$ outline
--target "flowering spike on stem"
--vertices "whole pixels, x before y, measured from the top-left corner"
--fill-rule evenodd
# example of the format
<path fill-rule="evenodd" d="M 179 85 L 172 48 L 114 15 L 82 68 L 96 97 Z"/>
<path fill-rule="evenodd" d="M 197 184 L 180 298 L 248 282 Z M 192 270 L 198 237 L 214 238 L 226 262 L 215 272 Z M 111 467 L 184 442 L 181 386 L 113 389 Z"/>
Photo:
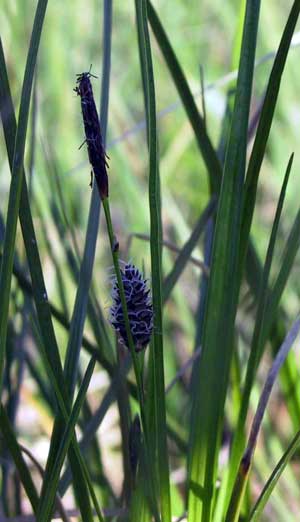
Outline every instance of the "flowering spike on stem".
<path fill-rule="evenodd" d="M 107 157 L 104 149 L 99 119 L 94 99 L 90 78 L 95 76 L 89 71 L 77 75 L 77 84 L 74 90 L 81 99 L 81 106 L 85 131 L 89 160 L 93 170 L 101 200 L 108 197 L 108 182 L 107 167 L 108 169 Z"/>
<path fill-rule="evenodd" d="M 131 334 L 134 342 L 136 352 L 143 350 L 149 343 L 153 328 L 153 309 L 150 295 L 150 290 L 147 286 L 147 284 L 140 271 L 132 264 L 126 264 L 121 269 L 121 275 L 123 283 L 128 313 Z M 113 303 L 110 312 L 110 321 L 112 325 L 118 333 L 121 342 L 128 347 L 128 341 L 126 331 L 125 322 L 117 280 L 114 277 L 112 293 Z"/>

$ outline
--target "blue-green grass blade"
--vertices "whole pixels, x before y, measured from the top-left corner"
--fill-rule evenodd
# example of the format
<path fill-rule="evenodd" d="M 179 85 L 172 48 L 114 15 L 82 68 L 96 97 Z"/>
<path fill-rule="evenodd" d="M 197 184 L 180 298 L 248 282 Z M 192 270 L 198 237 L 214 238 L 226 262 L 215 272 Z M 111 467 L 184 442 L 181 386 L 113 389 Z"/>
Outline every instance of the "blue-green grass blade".
<path fill-rule="evenodd" d="M 161 247 L 162 242 L 161 232 L 159 187 L 157 141 L 155 93 L 151 51 L 147 15 L 147 2 L 143 0 L 135 2 L 139 40 L 139 49 L 144 81 L 147 129 L 149 152 L 149 198 L 150 220 L 150 241 L 151 263 L 152 292 L 154 319 L 153 348 L 152 356 L 153 358 L 155 383 L 154 384 L 154 393 L 156 420 L 159 479 L 158 481 L 160 494 L 162 522 L 171 522 L 170 488 L 166 422 L 165 392 L 164 377 L 163 344 L 162 303 Z"/>
<path fill-rule="evenodd" d="M 15 435 L 14 429 L 11 425 L 5 409 L 1 403 L 0 408 L 0 430 L 6 445 L 12 457 L 17 470 L 26 493 L 31 504 L 35 514 L 37 510 L 39 499 L 37 491 L 33 481 L 30 474 L 28 467 L 24 459 Z"/>
<path fill-rule="evenodd" d="M 221 174 L 221 168 L 215 152 L 208 137 L 205 132 L 205 128 L 181 68 L 165 32 L 153 7 L 149 3 L 148 14 L 153 31 L 169 69 L 189 118 L 196 137 L 197 141 L 210 176 L 211 186 L 217 191 L 220 184 Z M 259 263 L 254 263 L 257 259 L 253 244 L 249 243 L 249 247 L 246 262 L 247 278 L 253 291 L 255 291 L 261 276 L 261 268 Z M 248 244 L 248 236 L 246 232 L 243 232 L 242 236 Z M 245 245 L 242 240 L 241 252 L 246 252 Z M 289 357 L 283 371 L 286 372 L 286 367 L 289 363 Z M 245 203 L 245 208 L 250 209 L 249 205 Z M 245 265 L 241 257 L 241 266 Z M 257 139 L 257 146 L 261 142 Z"/>
<path fill-rule="evenodd" d="M 295 453 L 299 449 L 300 441 L 300 431 L 298 431 L 291 442 L 274 469 L 271 474 L 263 489 L 256 502 L 247 521 L 248 522 L 258 522 L 261 518 L 264 509 L 277 483 L 285 469 L 288 464 Z"/>
<path fill-rule="evenodd" d="M 41 496 L 37 514 L 37 522 L 48 522 L 50 519 L 60 474 L 66 454 L 74 433 L 74 429 L 80 412 L 95 365 L 95 359 L 92 358 L 87 368 L 73 408 L 61 439 L 59 447 L 56 456 L 54 464 L 52 468 L 47 487 L 43 496 Z"/>
<path fill-rule="evenodd" d="M 195 397 L 195 414 L 189 458 L 190 465 L 189 474 L 188 522 L 210 522 L 212 515 L 212 503 L 215 492 L 217 462 L 225 400 L 231 362 L 235 319 L 239 290 L 237 278 L 231 278 L 238 268 L 240 231 L 242 212 L 242 198 L 246 158 L 248 122 L 260 5 L 260 1 L 248 1 L 246 11 L 234 111 L 227 151 L 217 215 L 205 317 L 203 330 L 198 392 Z M 222 357 L 220 351 L 220 341 L 222 345 Z"/>
<path fill-rule="evenodd" d="M 119 380 L 116 387 L 117 401 L 120 423 L 121 444 L 122 450 L 123 474 L 124 472 L 123 484 L 123 488 L 126 505 L 129 505 L 131 496 L 134 486 L 134 478 L 130 458 L 130 437 L 131 413 L 131 407 L 128 389 L 126 382 L 126 377 L 122 369 L 123 363 L 117 346 L 118 354 Z"/>
<path fill-rule="evenodd" d="M 10 187 L 6 226 L 6 230 L 4 242 L 0 276 L 0 349 L 0 391 L 2 386 L 2 377 L 4 364 L 8 317 L 11 282 L 17 223 L 18 218 L 23 176 L 23 163 L 31 94 L 35 67 L 41 35 L 47 4 L 47 0 L 39 0 L 36 10 L 26 65 L 22 90 L 18 124 L 17 128 L 13 160 L 12 173 L 12 178 Z"/>

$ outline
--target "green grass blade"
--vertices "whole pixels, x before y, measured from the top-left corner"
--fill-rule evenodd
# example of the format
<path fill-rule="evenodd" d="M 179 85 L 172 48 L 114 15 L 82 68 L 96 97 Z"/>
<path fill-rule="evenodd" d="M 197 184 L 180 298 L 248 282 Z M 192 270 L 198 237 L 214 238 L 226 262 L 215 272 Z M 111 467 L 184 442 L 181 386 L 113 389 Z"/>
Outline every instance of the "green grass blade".
<path fill-rule="evenodd" d="M 17 129 L 12 170 L 12 179 L 10 187 L 6 227 L 0 277 L 0 295 L 1 302 L 0 325 L 0 390 L 2 386 L 2 378 L 4 363 L 7 329 L 9 302 L 15 241 L 23 177 L 23 163 L 30 102 L 31 93 L 38 50 L 47 4 L 47 0 L 39 0 L 36 11 L 26 65 L 22 90 L 18 125 Z"/>
<path fill-rule="evenodd" d="M 246 522 L 258 522 L 261 518 L 262 513 L 276 485 L 287 465 L 295 453 L 299 449 L 300 441 L 300 431 L 298 431 L 289 445 L 287 449 L 278 463 L 274 469 L 257 500 L 249 517 Z"/>
<path fill-rule="evenodd" d="M 194 131 L 196 140 L 203 157 L 206 166 L 209 174 L 210 182 L 212 188 L 212 192 L 218 192 L 221 180 L 221 167 L 215 151 L 207 134 L 203 119 L 199 113 L 198 109 L 183 72 L 162 25 L 157 15 L 155 10 L 150 1 L 147 1 L 147 11 L 150 24 L 156 39 L 173 79 Z"/>
<path fill-rule="evenodd" d="M 246 0 L 242 0 L 240 3 L 238 12 L 237 21 L 234 38 L 230 70 L 237 70 L 239 65 L 241 47 L 243 31 L 243 26 L 245 14 L 246 4 Z M 231 87 L 236 86 L 235 80 L 234 83 Z"/>
<path fill-rule="evenodd" d="M 75 301 L 70 328 L 70 332 L 64 368 L 65 379 L 68 384 L 70 397 L 72 397 L 75 389 L 80 350 L 87 307 L 89 287 L 90 287 L 95 254 L 97 235 L 99 223 L 99 219 L 100 205 L 97 185 L 94 184 L 88 221 L 87 231 L 83 257 L 80 269 L 79 281 L 77 289 Z"/>
<path fill-rule="evenodd" d="M 138 520 L 142 522 L 147 522 L 152 519 L 151 516 L 151 512 L 149 508 L 149 503 L 151 506 L 151 492 L 149 497 L 149 483 L 147 479 L 147 471 L 145 461 L 144 448 L 140 446 L 139 455 L 139 466 L 137 472 L 136 482 L 136 486 L 133 492 L 132 501 L 131 501 L 129 518 L 130 522 L 132 521 Z"/>
<path fill-rule="evenodd" d="M 203 330 L 198 392 L 195 398 L 195 414 L 190 453 L 188 516 L 188 522 L 209 522 L 211 518 L 212 503 L 216 480 L 216 470 L 225 398 L 228 382 L 232 351 L 235 316 L 239 291 L 237 280 L 232 281 L 232 276 L 237 270 L 239 258 L 239 241 L 242 206 L 242 197 L 246 158 L 248 122 L 260 3 L 259 1 L 247 1 L 240 65 L 239 69 L 235 105 L 225 164 L 216 224 L 206 309 Z M 220 357 L 220 342 L 222 338 L 222 357 Z"/>
<path fill-rule="evenodd" d="M 71 401 L 74 393 L 77 376 L 80 349 L 82 341 L 84 323 L 87 309 L 88 295 L 92 275 L 100 213 L 100 201 L 97 186 L 94 184 L 91 201 L 85 242 L 83 258 L 80 269 L 79 282 L 77 289 L 71 324 L 64 369 L 64 374 L 68 389 L 68 400 Z M 89 505 L 89 500 L 86 481 L 82 475 L 84 471 L 80 465 L 80 473 L 75 472 L 77 457 L 72 446 L 69 455 L 73 473 L 73 484 L 80 507 L 82 515 L 88 510 L 90 519 L 92 515 Z M 106 58 L 103 63 L 103 67 L 108 67 L 108 69 L 104 69 L 102 77 L 103 81 L 102 87 L 103 91 L 101 106 L 102 125 L 104 146 L 107 126 L 108 98 L 110 72 L 109 68 L 111 60 Z M 46 474 L 51 476 L 51 471 L 57 449 L 57 445 L 60 438 L 62 425 L 60 417 L 57 417 L 55 425 L 46 470 Z M 103 24 L 104 30 L 104 53 L 110 55 L 110 37 L 107 39 L 107 34 L 111 32 L 111 2 L 104 3 L 104 20 Z M 44 486 L 45 490 L 48 478 L 45 475 Z"/>
<path fill-rule="evenodd" d="M 80 256 L 75 234 L 70 222 L 66 214 L 65 209 L 67 205 L 63 191 L 61 190 L 57 168 L 54 162 L 49 159 L 47 162 L 49 169 L 49 180 L 52 180 L 51 189 L 55 194 L 58 194 L 59 202 L 59 208 L 54 197 L 50 205 L 50 211 L 59 237 L 63 246 L 66 260 L 70 269 L 70 274 L 77 286 L 78 281 L 79 269 L 80 264 L 79 260 Z M 92 280 L 87 307 L 87 315 L 90 322 L 101 357 L 113 363 L 114 353 L 112 343 L 107 331 L 107 326 L 102 309 L 97 298 L 95 289 L 93 287 L 93 282 Z M 69 243 L 66 239 L 69 232 L 72 237 L 74 252 Z"/>
<path fill-rule="evenodd" d="M 40 205 L 35 201 L 36 214 L 40 224 L 41 230 L 41 242 L 45 244 L 46 251 L 47 251 L 50 259 L 53 266 L 54 272 L 56 276 L 57 288 L 59 299 L 60 304 L 62 308 L 63 312 L 66 317 L 70 317 L 69 316 L 66 292 L 65 283 L 62 271 L 57 254 L 52 247 L 51 242 L 49 235 L 49 222 L 43 218 L 43 212 Z"/>
<path fill-rule="evenodd" d="M 273 224 L 264 267 L 260 291 L 258 301 L 255 325 L 251 345 L 250 354 L 247 366 L 245 381 L 243 391 L 241 404 L 231 450 L 228 483 L 222 484 L 221 491 L 227 487 L 226 497 L 228 502 L 236 475 L 243 450 L 244 450 L 245 438 L 244 428 L 248 410 L 251 392 L 255 377 L 257 368 L 261 357 L 266 340 L 266 318 L 269 293 L 269 279 L 273 258 L 278 229 L 287 187 L 293 159 L 293 154 L 289 161 L 285 175 L 279 199 Z"/>
<path fill-rule="evenodd" d="M 218 147 L 218 157 L 221 163 L 224 164 L 225 158 L 226 146 L 230 132 L 231 123 L 234 105 L 234 100 L 236 85 L 236 78 L 234 78 L 227 87 L 226 103 L 226 107 L 222 121 L 221 130 Z M 238 69 L 240 56 L 245 12 L 246 0 L 242 0 L 240 3 L 236 26 L 232 52 L 230 70 L 234 71 Z"/>
<path fill-rule="evenodd" d="M 208 221 L 216 208 L 216 200 L 213 198 L 202 213 L 195 226 L 190 236 L 185 244 L 181 250 L 177 258 L 171 271 L 164 280 L 163 285 L 163 302 L 165 303 L 168 299 L 172 291 L 184 269 L 198 241 L 200 236 L 204 229 Z"/>
<path fill-rule="evenodd" d="M 33 294 L 37 311 L 41 334 L 46 348 L 47 360 L 53 370 L 54 374 L 59 381 L 59 387 L 65 398 L 66 395 L 65 382 L 63 376 L 59 353 L 51 318 L 51 308 L 48 301 L 34 229 L 29 204 L 26 180 L 24 175 L 21 194 L 20 217 L 21 227 L 29 265 L 32 283 L 32 288 L 22 277 L 22 283 L 27 292 L 29 287 Z M 0 58 L 1 62 L 0 71 L 1 76 L 0 87 L 0 101 L 1 113 L 10 167 L 12 168 L 14 145 L 14 138 L 16 134 L 16 124 L 9 86 L 7 75 L 3 49 L 1 44 L 0 49 Z M 76 456 L 72 455 L 72 468 L 76 477 L 80 477 L 83 466 L 83 460 L 80 464 L 80 455 L 78 451 Z M 81 479 L 81 490 L 84 491 L 84 478 Z M 87 504 L 85 501 L 83 511 L 87 514 Z M 61 314 L 58 314 L 60 320 L 62 321 Z"/>
<path fill-rule="evenodd" d="M 70 385 L 69 391 L 72 398 L 75 388 L 79 356 L 88 301 L 88 295 L 91 282 L 95 253 L 100 211 L 100 200 L 97 185 L 95 182 L 93 189 L 87 228 L 86 238 L 82 262 L 80 269 L 79 280 L 72 319 L 69 339 L 64 370 L 66 380 Z M 101 100 L 100 116 L 103 142 L 105 148 L 107 127 L 109 92 L 110 66 L 111 42 L 112 18 L 112 0 L 107 0 L 104 4 L 103 33 L 103 50 L 104 58 L 103 62 Z"/>
<path fill-rule="evenodd" d="M 241 270 L 243 270 L 243 264 L 247 249 L 247 243 L 251 226 L 255 204 L 258 178 L 266 147 L 272 123 L 279 92 L 282 74 L 284 69 L 291 41 L 299 14 L 300 8 L 300 4 L 299 0 L 295 0 L 286 24 L 276 56 L 274 62 L 270 76 L 258 126 L 253 147 L 248 166 L 245 187 L 244 215 L 243 216 L 241 250 L 242 254 L 241 259 Z"/>
<path fill-rule="evenodd" d="M 98 363 L 104 368 L 112 379 L 114 379 L 115 369 L 113 365 L 102 356 L 98 349 L 97 345 L 92 344 L 84 335 L 82 344 L 86 351 L 88 353 L 95 358 Z M 32 287 L 29 281 L 22 272 L 22 270 L 14 264 L 14 274 L 20 287 L 24 293 L 25 296 L 32 296 L 33 292 Z M 53 316 L 65 330 L 69 330 L 69 324 L 67 319 L 62 312 L 58 309 L 49 301 L 50 309 Z M 182 451 L 186 450 L 185 442 L 171 428 L 169 424 L 167 427 L 169 436 Z M 131 380 L 127 380 L 127 383 L 131 397 L 135 400 L 137 400 L 137 387 Z M 0 261 L 1 259 L 1 253 L 0 255 Z M 41 332 L 42 335 L 45 332 Z"/>
<path fill-rule="evenodd" d="M 130 368 L 130 361 L 128 358 L 123 362 L 122 372 L 117 370 L 111 381 L 110 385 L 103 398 L 100 405 L 95 412 L 83 431 L 82 437 L 79 443 L 80 450 L 84 452 L 89 445 L 91 440 L 96 434 L 107 412 L 117 396 L 121 383 L 120 378 L 124 379 Z M 66 492 L 72 477 L 69 468 L 67 468 L 62 477 L 60 483 L 60 491 L 62 495 Z"/>
<path fill-rule="evenodd" d="M 209 174 L 211 186 L 214 191 L 218 192 L 219 190 L 222 172 L 221 171 L 221 166 L 216 153 L 206 132 L 203 120 L 198 110 L 191 92 L 183 72 L 177 59 L 162 25 L 150 1 L 148 4 L 148 13 L 149 21 L 158 44 L 164 57 L 189 119 L 195 134 L 199 148 L 202 153 L 203 158 Z M 255 287 L 261 275 L 258 271 L 260 268 L 260 264 L 252 264 L 256 254 L 252 243 L 249 243 L 249 248 L 247 256 L 247 278 L 251 284 L 251 288 Z M 241 252 L 245 253 L 247 250 L 246 246 L 248 242 L 248 233 L 245 227 L 242 235 Z M 243 257 L 241 258 L 240 265 L 244 265 Z M 257 148 L 259 144 L 259 140 L 257 138 Z M 243 206 L 247 209 L 249 204 Z"/>
<path fill-rule="evenodd" d="M 93 500 L 96 511 L 100 520 L 102 515 L 97 499 L 94 492 L 92 484 L 86 464 L 81 454 L 79 446 L 75 437 L 72 438 L 71 443 L 72 454 L 70 452 L 70 463 L 73 475 L 74 477 L 74 470 L 78 473 L 78 477 L 83 493 L 80 498 L 81 502 L 80 506 L 85 514 L 85 520 L 93 521 L 93 518 L 89 502 L 86 497 L 87 491 L 85 488 L 87 487 Z M 37 341 L 49 379 L 53 388 L 61 416 L 63 419 L 66 427 L 68 427 L 70 420 L 65 403 L 65 400 L 60 389 L 59 382 L 48 360 L 41 335 L 34 321 L 32 323 L 35 333 L 35 337 Z M 52 470 L 53 464 L 49 465 L 50 460 L 48 455 L 46 472 L 47 470 L 47 476 L 45 473 L 41 497 L 45 496 L 43 491 L 47 490 Z M 53 433 L 52 438 L 57 437 L 58 430 Z M 96 361 L 96 357 L 92 356 L 91 362 Z M 54 453 L 53 462 L 55 463 L 56 455 L 58 454 Z M 58 440 L 60 445 L 61 436 Z M 61 421 L 58 427 L 60 429 Z"/>
<path fill-rule="evenodd" d="M 31 213 L 30 209 L 25 174 L 23 178 L 21 197 L 21 203 L 19 213 L 22 231 L 30 272 L 32 283 L 32 289 L 37 311 L 41 334 L 46 351 L 46 358 L 54 374 L 59 381 L 59 387 L 65 400 L 66 398 L 66 390 L 58 348 L 51 318 L 51 310 L 48 301 L 41 265 Z M 0 45 L 0 56 L 1 64 L 0 68 L 1 80 L 0 85 L 1 113 L 9 161 L 12 170 L 13 158 L 14 137 L 16 134 L 16 124 L 9 86 L 3 50 L 2 45 Z M 81 477 L 81 468 L 80 461 L 77 456 L 72 455 L 72 468 L 76 477 Z M 85 482 L 83 477 L 81 484 L 81 496 L 84 492 Z M 83 511 L 87 512 L 87 504 L 88 498 L 86 497 Z"/>
<path fill-rule="evenodd" d="M 164 372 L 162 326 L 161 249 L 161 227 L 159 215 L 160 210 L 157 141 L 155 94 L 150 41 L 148 29 L 147 12 L 147 5 L 146 0 L 136 1 L 136 11 L 140 50 L 141 67 L 143 71 L 142 75 L 144 79 L 146 114 L 149 144 L 149 197 L 150 219 L 150 243 L 151 259 L 152 293 L 154 317 L 153 350 L 151 354 L 153 358 L 155 382 L 154 388 L 156 420 L 159 479 L 159 485 L 161 505 L 162 522 L 171 522 L 170 489 L 166 421 Z"/>
<path fill-rule="evenodd" d="M 267 332 L 270 330 L 276 314 L 282 294 L 285 288 L 294 263 L 294 261 L 300 245 L 300 208 L 295 219 L 284 249 L 282 256 L 280 269 L 271 291 L 267 309 L 266 328 Z"/>
<path fill-rule="evenodd" d="M 278 347 L 282 341 L 282 322 L 279 307 L 280 301 L 295 261 L 296 255 L 299 249 L 300 243 L 300 209 L 295 219 L 284 249 L 281 261 L 281 266 L 270 293 L 266 310 L 265 319 L 265 339 L 270 335 L 273 351 L 276 354 Z M 300 409 L 300 393 L 297 384 L 298 378 L 294 359 L 295 359 L 294 353 L 290 353 L 282 370 L 281 375 L 281 383 L 290 414 L 295 426 L 298 426 L 298 422 Z M 292 394 L 288 391 L 292 389 L 296 391 Z"/>
<path fill-rule="evenodd" d="M 32 507 L 35 514 L 38 506 L 39 499 L 38 494 L 23 456 L 15 436 L 14 430 L 11 425 L 5 409 L 1 403 L 0 408 L 0 430 L 2 434 L 4 440 L 10 452 L 24 488 Z"/>
<path fill-rule="evenodd" d="M 51 317 L 51 309 L 47 297 L 47 293 L 44 280 L 30 208 L 25 174 L 23 178 L 19 215 L 24 243 L 31 276 L 32 286 L 22 275 L 19 269 L 14 264 L 13 269 L 18 278 L 20 285 L 26 292 L 33 294 L 40 326 L 49 359 L 53 368 L 60 381 L 60 385 L 62 390 L 64 389 L 64 381 L 60 359 Z M 4 55 L 2 46 L 0 40 L 0 104 L 2 121 L 9 163 L 11 170 L 13 165 L 14 144 L 16 135 L 16 122 L 8 80 Z"/>
<path fill-rule="evenodd" d="M 95 359 L 92 358 L 87 368 L 73 408 L 67 425 L 61 439 L 54 464 L 49 479 L 48 486 L 40 501 L 37 514 L 37 522 L 48 522 L 50 519 L 57 488 L 60 473 L 67 451 L 72 439 L 75 427 L 87 390 L 95 365 Z"/>
<path fill-rule="evenodd" d="M 205 306 L 208 287 L 209 279 L 202 274 L 199 286 L 199 291 L 198 304 L 196 314 L 196 328 L 194 346 L 194 352 L 200 347 L 202 334 L 204 316 L 205 312 Z M 208 221 L 205 232 L 204 243 L 204 262 L 205 266 L 211 266 L 211 260 L 212 248 L 214 232 L 214 223 L 213 219 Z M 193 367 L 191 391 L 193 393 L 195 382 L 194 375 L 198 375 L 199 369 L 195 368 L 199 365 L 197 360 Z"/>
<path fill-rule="evenodd" d="M 252 424 L 247 446 L 242 458 L 230 502 L 226 517 L 225 522 L 237 522 L 240 514 L 240 510 L 248 479 L 259 432 L 263 418 L 270 396 L 273 387 L 279 372 L 295 340 L 299 333 L 300 327 L 300 319 L 298 316 L 287 335 L 278 352 L 269 371 L 263 390 L 260 397 L 259 402 Z"/>

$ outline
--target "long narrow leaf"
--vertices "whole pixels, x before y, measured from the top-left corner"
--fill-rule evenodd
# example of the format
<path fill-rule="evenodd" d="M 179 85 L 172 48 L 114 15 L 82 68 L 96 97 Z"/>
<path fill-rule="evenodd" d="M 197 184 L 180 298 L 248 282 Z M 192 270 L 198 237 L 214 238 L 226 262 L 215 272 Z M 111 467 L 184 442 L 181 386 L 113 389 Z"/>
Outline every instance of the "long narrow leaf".
<path fill-rule="evenodd" d="M 51 317 L 51 309 L 48 301 L 46 288 L 44 280 L 30 208 L 25 174 L 23 176 L 20 208 L 19 215 L 24 243 L 31 276 L 32 286 L 22 275 L 20 271 L 14 264 L 13 268 L 15 275 L 17 274 L 22 287 L 29 293 L 33 295 L 37 311 L 40 327 L 49 358 L 56 374 L 60 380 L 60 384 L 62 391 L 64 388 L 64 382 L 59 353 Z M 5 59 L 2 45 L 0 40 L 0 108 L 5 140 L 10 168 L 12 171 L 13 163 L 14 143 L 16 135 L 16 122 L 12 100 L 8 80 Z"/>
<path fill-rule="evenodd" d="M 259 174 L 265 151 L 272 123 L 280 87 L 281 80 L 292 38 L 299 14 L 300 8 L 300 4 L 299 0 L 295 0 L 286 24 L 273 65 L 266 92 L 256 135 L 247 171 L 245 191 L 244 212 L 241 239 L 241 255 L 240 270 L 243 270 L 243 260 L 246 254 L 247 248 L 247 244 L 253 216 Z"/>
<path fill-rule="evenodd" d="M 246 522 L 258 522 L 260 519 L 263 511 L 276 485 L 287 465 L 295 453 L 299 449 L 300 441 L 300 431 L 298 431 L 289 445 L 287 449 L 278 463 L 271 474 L 256 502 L 250 515 Z"/>
<path fill-rule="evenodd" d="M 278 352 L 267 377 L 259 402 L 252 424 L 247 446 L 240 464 L 239 470 L 226 517 L 226 522 L 237 522 L 249 474 L 258 435 L 266 408 L 272 389 L 280 369 L 282 366 L 300 330 L 300 318 L 298 317 L 292 326 Z"/>
<path fill-rule="evenodd" d="M 23 163 L 30 102 L 35 67 L 42 29 L 48 0 L 39 0 L 36 11 L 26 65 L 22 90 L 18 125 L 17 129 L 13 160 L 12 173 L 12 178 L 10 188 L 6 227 L 0 277 L 0 300 L 1 305 L 0 310 L 0 392 L 2 385 L 2 377 L 6 342 L 9 302 L 15 241 L 23 177 Z"/>
<path fill-rule="evenodd" d="M 5 442 L 9 450 L 12 457 L 17 470 L 21 479 L 22 484 L 31 503 L 34 512 L 36 513 L 38 505 L 39 499 L 38 494 L 23 456 L 15 436 L 13 428 L 10 424 L 10 422 L 6 412 L 2 404 L 0 406 L 0 430 L 3 436 Z"/>
<path fill-rule="evenodd" d="M 190 455 L 188 522 L 209 522 L 211 518 L 212 504 L 216 479 L 216 469 L 226 391 L 228 382 L 233 343 L 234 323 L 239 291 L 237 280 L 232 280 L 232 274 L 236 273 L 239 257 L 239 244 L 241 213 L 240 195 L 243 189 L 246 157 L 248 122 L 260 2 L 252 0 L 247 2 L 235 105 L 224 170 L 216 224 L 205 317 L 203 326 L 202 349 L 200 362 L 199 385 L 195 400 L 193 427 Z"/>
<path fill-rule="evenodd" d="M 139 38 L 141 65 L 143 72 L 146 106 L 146 116 L 148 133 L 149 157 L 149 197 L 150 219 L 150 240 L 151 262 L 152 290 L 154 321 L 153 350 L 151 354 L 153 358 L 155 383 L 154 388 L 154 394 L 156 419 L 159 478 L 162 522 L 171 522 L 170 490 L 166 422 L 165 395 L 164 373 L 162 325 L 161 252 L 161 225 L 159 215 L 160 210 L 157 141 L 155 94 L 150 41 L 148 30 L 147 11 L 147 0 L 136 0 L 136 10 Z"/>
<path fill-rule="evenodd" d="M 264 346 L 266 339 L 266 329 L 267 309 L 269 294 L 269 279 L 273 258 L 278 229 L 287 187 L 293 159 L 293 154 L 289 161 L 285 175 L 277 207 L 267 252 L 259 294 L 255 325 L 251 345 L 250 355 L 247 366 L 245 381 L 237 424 L 231 450 L 228 480 L 224 480 L 221 489 L 221 494 L 218 501 L 225 501 L 225 506 L 227 505 L 223 494 L 227 488 L 226 499 L 228 503 L 236 475 L 239 463 L 244 447 L 245 440 L 244 429 L 249 403 L 251 391 L 259 361 L 262 355 Z"/>
<path fill-rule="evenodd" d="M 200 236 L 213 212 L 215 211 L 216 206 L 216 202 L 214 197 L 209 203 L 201 215 L 196 224 L 190 236 L 185 244 L 181 250 L 177 258 L 171 271 L 165 279 L 163 283 L 163 302 L 166 302 L 169 297 L 171 292 L 179 278 L 185 267 L 190 257 L 192 252 L 196 245 L 198 241 Z"/>
<path fill-rule="evenodd" d="M 93 189 L 88 221 L 83 257 L 80 269 L 79 280 L 72 319 L 64 371 L 66 379 L 70 386 L 69 389 L 70 396 L 72 397 L 75 387 L 79 354 L 82 340 L 83 330 L 88 301 L 88 296 L 92 275 L 100 213 L 100 200 L 97 185 L 95 182 Z M 111 41 L 112 19 L 112 0 L 106 0 L 104 3 L 103 32 L 103 51 L 104 55 L 102 75 L 101 103 L 100 116 L 104 148 L 106 141 L 106 136 L 108 112 L 110 68 Z"/>
<path fill-rule="evenodd" d="M 213 192 L 218 192 L 221 180 L 221 167 L 219 161 L 206 130 L 203 120 L 199 112 L 183 72 L 168 39 L 167 35 L 150 1 L 147 1 L 147 11 L 152 30 L 159 45 L 171 74 L 175 83 L 182 102 L 185 108 L 194 131 L 197 142 L 203 156 L 209 175 L 210 182 Z"/>
<path fill-rule="evenodd" d="M 44 495 L 41 498 L 37 514 L 37 522 L 48 522 L 50 519 L 60 474 L 61 469 L 69 446 L 72 438 L 74 429 L 80 412 L 95 365 L 95 359 L 92 358 L 88 366 L 77 397 L 68 422 L 62 437 L 58 450 L 47 488 Z"/>
<path fill-rule="evenodd" d="M 26 178 L 23 174 L 23 179 L 21 197 L 21 203 L 19 213 L 21 225 L 32 282 L 32 288 L 34 297 L 42 336 L 46 351 L 46 358 L 54 374 L 59 381 L 59 385 L 65 401 L 67 396 L 59 353 L 51 318 L 51 310 L 49 304 L 44 280 L 41 265 L 33 223 L 29 203 Z M 0 87 L 0 100 L 1 114 L 9 161 L 12 170 L 13 161 L 13 141 L 16 134 L 16 124 L 13 106 L 10 92 L 3 50 L 2 45 L 0 45 L 0 58 L 1 62 L 0 72 L 1 76 Z M 84 506 L 83 510 L 88 517 L 88 494 L 83 498 L 85 490 L 85 481 L 81 474 L 82 465 L 79 456 L 72 453 L 71 459 L 72 469 L 78 480 L 82 476 L 80 493 Z M 91 509 L 89 509 L 90 517 L 92 517 Z"/>
<path fill-rule="evenodd" d="M 71 324 L 64 369 L 64 374 L 67 385 L 68 399 L 71 403 L 74 392 L 77 376 L 80 349 L 82 341 L 83 331 L 86 314 L 88 295 L 92 274 L 96 245 L 100 213 L 100 201 L 97 186 L 94 184 L 90 206 L 83 258 L 80 270 L 79 278 Z M 86 517 L 92 518 L 92 514 L 90 506 L 86 482 L 80 474 L 73 472 L 73 484 L 82 514 Z M 52 467 L 55 462 L 55 457 L 60 439 L 63 425 L 61 417 L 58 416 L 55 423 L 52 437 L 43 486 L 43 493 L 47 488 L 48 478 L 51 474 Z M 102 87 L 103 91 L 101 107 L 101 123 L 103 131 L 104 145 L 107 125 L 108 99 L 110 64 L 110 59 L 105 59 L 102 66 L 108 68 L 103 70 L 103 82 Z M 107 39 L 107 34 L 111 32 L 111 10 L 112 2 L 110 1 L 104 3 L 104 16 L 103 20 L 104 34 L 104 52 L 110 55 L 110 37 Z M 71 463 L 76 463 L 76 456 L 71 445 L 69 455 Z"/>

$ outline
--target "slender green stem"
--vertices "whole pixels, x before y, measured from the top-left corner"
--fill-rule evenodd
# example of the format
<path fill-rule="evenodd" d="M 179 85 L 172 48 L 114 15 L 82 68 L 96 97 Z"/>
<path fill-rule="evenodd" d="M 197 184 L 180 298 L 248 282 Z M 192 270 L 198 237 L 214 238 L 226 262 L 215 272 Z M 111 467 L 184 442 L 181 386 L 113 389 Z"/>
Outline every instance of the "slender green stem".
<path fill-rule="evenodd" d="M 138 399 L 143 426 L 144 428 L 144 423 L 143 419 L 144 413 L 143 414 L 144 406 L 144 393 L 141 374 L 139 368 L 138 360 L 131 332 L 128 314 L 127 305 L 119 261 L 119 254 L 117 241 L 113 231 L 109 202 L 109 198 L 105 198 L 102 202 L 106 220 L 112 255 L 116 275 L 124 317 L 126 333 L 130 352 L 132 357 L 137 386 Z"/>
<path fill-rule="evenodd" d="M 137 386 L 137 392 L 139 407 L 139 411 L 142 423 L 144 441 L 145 441 L 146 464 L 148 468 L 149 474 L 151 495 L 155 497 L 155 485 L 152 469 L 150 465 L 149 452 L 149 442 L 145 409 L 145 399 L 143 385 L 142 373 L 140 370 L 139 362 L 131 332 L 126 299 L 119 261 L 119 253 L 117 240 L 114 234 L 110 210 L 109 199 L 105 197 L 102 201 L 110 243 L 113 260 L 121 302 L 124 318 L 125 326 L 129 349 L 131 354 Z M 155 513 L 155 517 L 158 521 L 159 517 Z"/>

